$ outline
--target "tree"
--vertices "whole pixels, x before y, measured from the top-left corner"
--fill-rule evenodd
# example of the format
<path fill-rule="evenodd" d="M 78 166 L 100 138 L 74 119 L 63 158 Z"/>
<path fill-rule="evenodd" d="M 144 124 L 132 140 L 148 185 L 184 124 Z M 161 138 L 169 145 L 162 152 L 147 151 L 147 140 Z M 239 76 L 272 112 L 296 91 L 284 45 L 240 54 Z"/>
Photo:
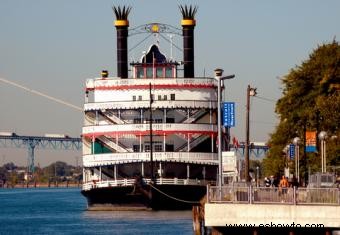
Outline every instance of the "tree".
<path fill-rule="evenodd" d="M 292 142 L 292 139 L 298 135 L 303 141 L 305 130 L 327 131 L 329 136 L 333 136 L 330 142 L 327 146 L 327 163 L 338 165 L 340 162 L 340 147 L 339 143 L 340 133 L 340 68 L 340 46 L 338 42 L 334 40 L 333 42 L 319 46 L 310 55 L 308 60 L 304 61 L 301 65 L 294 68 L 283 78 L 283 96 L 277 101 L 275 111 L 278 115 L 279 119 L 279 123 L 275 130 L 271 135 L 269 142 L 270 148 L 267 158 L 264 159 L 264 167 L 266 175 L 278 175 L 283 173 L 285 161 L 283 150 L 286 145 Z M 302 159 L 301 172 L 304 176 L 309 167 L 315 171 L 320 169 L 319 153 L 309 153 L 304 156 L 303 148 L 300 147 Z"/>

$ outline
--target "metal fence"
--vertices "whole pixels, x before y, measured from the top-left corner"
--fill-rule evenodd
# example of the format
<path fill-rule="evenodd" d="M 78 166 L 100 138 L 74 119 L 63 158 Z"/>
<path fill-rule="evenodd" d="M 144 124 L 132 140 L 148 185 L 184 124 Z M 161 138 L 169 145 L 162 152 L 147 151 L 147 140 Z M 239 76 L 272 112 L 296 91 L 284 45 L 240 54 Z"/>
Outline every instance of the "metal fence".
<path fill-rule="evenodd" d="M 336 205 L 340 206 L 340 190 L 337 188 L 289 188 L 255 187 L 251 186 L 247 187 L 241 186 L 223 186 L 220 191 L 219 186 L 207 186 L 207 194 L 208 202 L 213 203 L 239 203 L 262 204 L 276 204 L 280 203 L 289 204 L 309 204 L 332 205 Z"/>

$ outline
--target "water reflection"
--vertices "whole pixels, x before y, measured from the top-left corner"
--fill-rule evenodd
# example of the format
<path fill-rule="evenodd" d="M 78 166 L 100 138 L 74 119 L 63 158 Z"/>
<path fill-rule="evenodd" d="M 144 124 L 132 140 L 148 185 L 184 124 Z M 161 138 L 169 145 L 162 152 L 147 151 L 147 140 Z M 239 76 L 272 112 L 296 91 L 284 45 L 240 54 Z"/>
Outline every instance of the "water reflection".
<path fill-rule="evenodd" d="M 187 220 L 192 218 L 192 212 L 190 211 L 85 211 L 83 215 L 85 218 L 94 219 L 99 219 L 126 220 Z"/>

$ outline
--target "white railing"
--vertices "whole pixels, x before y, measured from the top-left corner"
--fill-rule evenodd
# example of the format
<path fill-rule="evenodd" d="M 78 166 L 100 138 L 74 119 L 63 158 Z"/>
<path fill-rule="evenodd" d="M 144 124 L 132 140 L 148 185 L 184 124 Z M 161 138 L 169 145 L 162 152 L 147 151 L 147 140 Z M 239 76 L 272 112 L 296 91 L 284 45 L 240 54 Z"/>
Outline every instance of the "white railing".
<path fill-rule="evenodd" d="M 86 88 L 92 89 L 98 87 L 107 87 L 128 86 L 132 86 L 143 85 L 148 86 L 151 81 L 153 85 L 176 85 L 180 86 L 187 85 L 200 85 L 213 86 L 217 86 L 217 81 L 213 78 L 178 78 L 144 79 L 128 79 L 112 78 L 102 79 L 99 78 L 95 79 L 87 79 L 86 84 Z"/>
<path fill-rule="evenodd" d="M 322 205 L 336 205 L 340 206 L 340 190 L 337 188 L 290 188 L 254 187 L 252 186 L 248 187 L 222 186 L 221 191 L 220 191 L 218 186 L 208 186 L 207 192 L 208 194 L 208 201 L 212 203 L 235 203 L 268 204 L 285 204 L 304 205 L 302 204 L 315 205 L 319 204 Z"/>
<path fill-rule="evenodd" d="M 207 110 L 206 110 L 202 109 L 204 110 L 199 110 L 194 114 L 182 122 L 185 123 L 191 123 L 195 121 L 198 117 L 200 117 L 206 113 L 207 113 Z"/>
<path fill-rule="evenodd" d="M 104 102 L 100 102 L 88 103 L 84 104 L 84 111 L 99 110 L 122 109 L 130 109 L 149 108 L 150 104 L 148 100 L 142 101 L 134 101 L 126 101 Z M 173 100 L 169 100 L 165 101 L 155 100 L 152 104 L 154 108 L 206 108 L 216 108 L 216 101 L 214 100 L 210 101 L 210 100 Z"/>
<path fill-rule="evenodd" d="M 83 166 L 85 167 L 102 166 L 118 164 L 122 163 L 139 162 L 146 162 L 150 161 L 150 152 L 137 153 L 139 152 L 133 152 L 131 153 L 117 153 L 99 154 L 83 155 Z M 207 153 L 185 152 L 153 152 L 153 161 L 173 161 L 189 163 L 196 163 L 200 164 L 204 163 L 211 164 L 218 164 L 218 158 L 217 153 Z"/>
<path fill-rule="evenodd" d="M 135 179 L 121 179 L 119 180 L 107 180 L 97 181 L 99 180 L 93 181 L 85 182 L 82 187 L 82 189 L 86 191 L 95 188 L 119 187 L 123 187 L 130 186 L 134 185 L 135 181 Z M 211 182 L 205 180 L 191 179 L 166 178 L 157 178 L 156 181 L 156 185 L 206 185 Z M 151 181 L 151 179 L 147 179 L 145 178 L 142 180 L 146 183 L 144 184 L 149 184 Z"/>
<path fill-rule="evenodd" d="M 193 141 L 190 141 L 189 146 L 188 145 L 187 143 L 180 147 L 177 151 L 187 151 L 188 149 L 188 147 L 191 149 L 195 147 L 210 137 L 207 135 L 201 135 L 198 137 L 191 140 Z"/>
<path fill-rule="evenodd" d="M 87 126 L 83 127 L 82 133 L 85 135 L 95 133 L 100 133 L 104 135 L 112 133 L 112 134 L 120 132 L 132 133 L 137 132 L 145 132 L 150 130 L 150 124 L 123 124 L 121 125 L 113 125 Z M 158 123 L 152 125 L 152 131 L 178 132 L 184 131 L 187 132 L 198 132 L 196 133 L 205 132 L 216 132 L 217 130 L 216 125 L 206 124 L 192 124 L 172 123 L 171 124 L 167 123 Z"/>
<path fill-rule="evenodd" d="M 114 112 L 108 111 L 104 112 L 106 113 L 100 114 L 105 117 L 106 117 L 112 121 L 113 122 L 119 124 L 124 124 L 124 121 L 119 118 L 112 113 Z"/>
<path fill-rule="evenodd" d="M 98 139 L 108 146 L 112 149 L 113 149 L 119 152 L 129 152 L 128 150 L 122 147 L 118 144 L 104 136 L 100 136 L 99 138 L 98 136 Z"/>

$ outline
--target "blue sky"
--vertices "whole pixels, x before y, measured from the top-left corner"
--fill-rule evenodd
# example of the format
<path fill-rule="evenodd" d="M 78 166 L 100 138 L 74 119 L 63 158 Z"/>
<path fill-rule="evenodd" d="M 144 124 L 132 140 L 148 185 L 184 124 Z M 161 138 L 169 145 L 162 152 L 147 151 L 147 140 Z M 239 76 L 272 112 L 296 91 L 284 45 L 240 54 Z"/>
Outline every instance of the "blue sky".
<path fill-rule="evenodd" d="M 195 76 L 213 76 L 213 70 L 218 67 L 223 68 L 226 74 L 236 74 L 235 80 L 226 81 L 226 101 L 236 101 L 236 127 L 231 130 L 232 135 L 243 141 L 245 134 L 245 114 L 246 88 L 248 84 L 257 88 L 258 95 L 269 100 L 253 98 L 251 106 L 251 141 L 266 141 L 278 121 L 274 112 L 275 102 L 281 95 L 281 84 L 279 79 L 304 60 L 308 59 L 308 55 L 319 45 L 340 38 L 340 1 L 332 0 L 321 1 L 311 0 L 298 0 L 275 1 L 269 0 L 247 1 L 218 0 L 214 1 L 176 1 L 154 0 L 123 1 L 63 0 L 54 1 L 38 0 L 0 0 L 0 77 L 16 82 L 79 106 L 84 103 L 84 79 L 98 76 L 102 69 L 108 69 L 112 75 L 116 74 L 115 30 L 112 23 L 114 18 L 111 6 L 127 4 L 133 7 L 129 18 L 131 28 L 147 23 L 158 22 L 169 24 L 179 28 L 181 17 L 177 4 L 196 4 L 199 8 L 196 16 L 197 24 L 195 31 Z M 0 82 L 0 131 L 13 131 L 23 135 L 42 135 L 46 133 L 63 133 L 75 136 L 80 135 L 83 117 L 81 112 L 8 85 Z M 74 164 L 77 153 L 42 151 L 37 156 L 37 161 L 44 165 L 48 162 L 54 162 L 53 158 L 63 155 L 62 159 Z M 0 154 L 6 161 L 20 155 L 16 161 L 26 165 L 27 150 L 1 149 Z M 151 39 L 137 48 L 129 54 L 129 58 L 138 59 L 142 53 L 155 39 Z M 161 39 L 160 48 L 169 55 L 170 45 Z M 128 39 L 130 48 L 145 37 L 141 36 Z M 174 49 L 174 57 L 182 61 L 182 52 Z M 182 38 L 175 36 L 174 42 L 181 47 Z"/>

